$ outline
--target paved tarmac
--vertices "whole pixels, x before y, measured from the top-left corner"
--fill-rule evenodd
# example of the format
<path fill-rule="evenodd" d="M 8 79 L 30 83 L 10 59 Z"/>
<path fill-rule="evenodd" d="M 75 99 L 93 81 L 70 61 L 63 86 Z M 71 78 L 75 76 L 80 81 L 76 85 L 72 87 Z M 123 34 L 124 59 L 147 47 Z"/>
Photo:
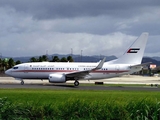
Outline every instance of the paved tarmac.
<path fill-rule="evenodd" d="M 138 86 L 140 87 L 134 86 L 108 86 L 101 85 L 89 86 L 85 86 L 81 85 L 77 87 L 75 87 L 72 85 L 66 85 L 68 84 L 62 85 L 51 85 L 33 84 L 29 85 L 29 84 L 24 85 L 16 84 L 0 84 L 0 88 L 9 89 L 19 89 L 17 88 L 21 89 L 19 88 L 32 89 L 60 89 L 64 90 L 68 89 L 69 91 L 69 89 L 74 90 L 110 90 L 125 91 L 160 91 L 160 88 L 155 86 Z"/>
<path fill-rule="evenodd" d="M 10 89 L 15 88 L 15 89 L 19 88 L 32 89 L 65 89 L 82 90 L 117 90 L 124 91 L 122 90 L 129 91 L 127 90 L 138 91 L 160 91 L 160 88 L 157 86 L 160 85 L 160 77 L 150 77 L 144 76 L 146 77 L 140 76 L 127 75 L 127 76 L 120 77 L 109 79 L 102 80 L 98 80 L 96 81 L 100 81 L 108 85 L 94 85 L 95 81 L 79 81 L 80 83 L 81 84 L 77 87 L 76 88 L 73 84 L 74 81 L 68 81 L 67 83 L 55 84 L 48 83 L 48 80 L 40 81 L 42 80 L 24 80 L 25 84 L 23 85 L 20 84 L 20 81 L 13 79 L 15 78 L 7 77 L 0 77 L 0 88 L 5 88 Z M 130 85 L 126 86 L 122 85 L 122 84 L 134 84 L 131 86 Z M 118 84 L 118 86 L 113 86 L 109 84 Z M 91 85 L 87 85 L 83 83 L 91 83 Z M 136 84 L 143 84 L 140 86 L 133 85 Z"/>

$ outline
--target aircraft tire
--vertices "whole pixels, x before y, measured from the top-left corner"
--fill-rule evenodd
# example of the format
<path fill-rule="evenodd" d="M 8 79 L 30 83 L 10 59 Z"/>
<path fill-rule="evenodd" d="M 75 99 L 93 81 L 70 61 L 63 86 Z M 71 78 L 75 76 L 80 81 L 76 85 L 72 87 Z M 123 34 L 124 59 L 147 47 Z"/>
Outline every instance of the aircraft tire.
<path fill-rule="evenodd" d="M 77 81 L 75 81 L 74 84 L 74 86 L 79 86 L 79 82 Z"/>
<path fill-rule="evenodd" d="M 22 85 L 24 85 L 24 81 L 22 79 L 21 84 Z"/>

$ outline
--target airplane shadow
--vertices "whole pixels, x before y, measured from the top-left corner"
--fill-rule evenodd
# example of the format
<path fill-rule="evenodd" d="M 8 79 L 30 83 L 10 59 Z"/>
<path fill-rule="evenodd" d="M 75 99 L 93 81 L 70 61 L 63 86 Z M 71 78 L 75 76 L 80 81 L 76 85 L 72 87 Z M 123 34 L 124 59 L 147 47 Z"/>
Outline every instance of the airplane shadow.
<path fill-rule="evenodd" d="M 43 86 L 50 86 L 57 87 L 61 87 L 74 88 L 78 88 L 78 86 L 71 85 L 67 84 L 43 84 Z"/>

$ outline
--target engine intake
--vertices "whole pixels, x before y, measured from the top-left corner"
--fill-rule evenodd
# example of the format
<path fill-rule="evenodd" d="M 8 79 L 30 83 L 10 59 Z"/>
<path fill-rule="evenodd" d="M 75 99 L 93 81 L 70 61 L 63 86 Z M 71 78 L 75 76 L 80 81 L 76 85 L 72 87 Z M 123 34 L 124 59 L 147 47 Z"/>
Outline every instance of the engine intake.
<path fill-rule="evenodd" d="M 48 80 L 49 78 L 49 82 L 52 83 L 62 83 L 66 82 L 66 76 L 63 74 L 50 74 Z"/>

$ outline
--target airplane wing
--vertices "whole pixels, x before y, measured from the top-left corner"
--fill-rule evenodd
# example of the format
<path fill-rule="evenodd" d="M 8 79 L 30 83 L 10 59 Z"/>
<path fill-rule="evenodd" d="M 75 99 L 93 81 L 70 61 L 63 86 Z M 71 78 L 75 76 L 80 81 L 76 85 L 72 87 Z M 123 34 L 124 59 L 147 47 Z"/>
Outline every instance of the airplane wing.
<path fill-rule="evenodd" d="M 67 73 L 66 76 L 68 77 L 72 77 L 83 78 L 91 72 L 96 70 L 101 69 L 106 59 L 106 56 L 104 59 L 100 61 L 101 62 L 97 65 L 98 66 L 90 70 L 78 71 L 79 72 Z"/>

